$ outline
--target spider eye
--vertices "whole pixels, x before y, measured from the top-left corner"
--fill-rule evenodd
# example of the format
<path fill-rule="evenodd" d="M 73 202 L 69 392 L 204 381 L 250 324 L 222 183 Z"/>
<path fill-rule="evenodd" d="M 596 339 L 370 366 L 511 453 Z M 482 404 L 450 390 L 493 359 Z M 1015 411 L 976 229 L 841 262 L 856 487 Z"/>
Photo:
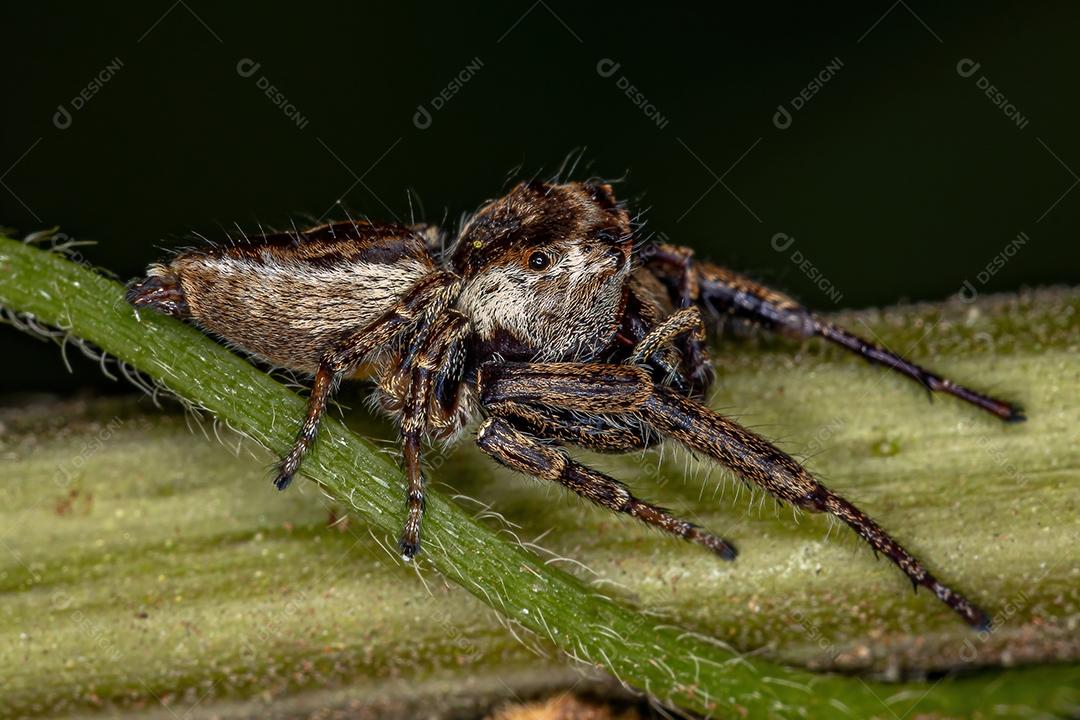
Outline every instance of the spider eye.
<path fill-rule="evenodd" d="M 528 265 L 531 270 L 541 271 L 547 268 L 552 263 L 550 258 L 545 252 L 536 251 L 531 254 L 528 260 Z"/>

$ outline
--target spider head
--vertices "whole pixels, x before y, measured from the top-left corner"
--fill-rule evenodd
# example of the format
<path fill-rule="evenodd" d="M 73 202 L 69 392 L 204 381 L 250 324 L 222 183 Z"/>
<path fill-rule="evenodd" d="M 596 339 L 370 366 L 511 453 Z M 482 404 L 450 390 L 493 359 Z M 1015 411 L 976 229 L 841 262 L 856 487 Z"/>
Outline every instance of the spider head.
<path fill-rule="evenodd" d="M 465 282 L 457 307 L 468 316 L 483 339 L 496 340 L 500 349 L 541 359 L 581 358 L 602 349 L 615 331 L 622 300 L 622 288 L 630 269 L 633 243 L 628 212 L 616 202 L 611 185 L 596 183 L 553 184 L 535 181 L 518 185 L 507 195 L 484 206 L 465 225 L 454 248 L 450 262 Z"/>

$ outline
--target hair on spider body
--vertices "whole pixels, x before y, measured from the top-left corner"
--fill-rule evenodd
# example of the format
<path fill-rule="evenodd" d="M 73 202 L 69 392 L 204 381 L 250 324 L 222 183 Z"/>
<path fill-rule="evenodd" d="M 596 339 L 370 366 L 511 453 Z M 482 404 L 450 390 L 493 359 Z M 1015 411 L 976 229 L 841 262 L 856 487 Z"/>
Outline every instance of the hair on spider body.
<path fill-rule="evenodd" d="M 425 487 L 422 466 L 424 440 L 455 440 L 475 417 L 483 418 L 475 437 L 480 448 L 506 467 L 559 484 L 590 501 L 707 548 L 727 560 L 736 557 L 732 544 L 635 496 L 623 483 L 571 459 L 564 445 L 606 452 L 641 451 L 668 439 L 735 472 L 741 479 L 798 508 L 832 514 L 975 627 L 988 625 L 988 616 L 941 582 L 872 519 L 816 480 L 796 461 L 759 436 L 700 403 L 712 379 L 703 314 L 715 322 L 731 317 L 800 338 L 820 337 L 914 379 L 929 390 L 950 394 L 1008 421 L 1024 418 L 1017 407 L 958 385 L 818 317 L 786 295 L 720 266 L 694 259 L 690 249 L 638 238 L 634 221 L 609 184 L 600 181 L 556 182 L 524 181 L 466 218 L 449 247 L 441 230 L 432 226 L 348 221 L 187 250 L 149 269 L 146 277 L 129 286 L 128 301 L 189 321 L 259 359 L 314 375 L 308 406 L 292 448 L 279 464 L 275 485 L 284 490 L 300 467 L 337 382 L 369 368 L 377 404 L 397 420 L 406 479 L 406 517 L 399 547 L 406 561 L 419 551 Z"/>

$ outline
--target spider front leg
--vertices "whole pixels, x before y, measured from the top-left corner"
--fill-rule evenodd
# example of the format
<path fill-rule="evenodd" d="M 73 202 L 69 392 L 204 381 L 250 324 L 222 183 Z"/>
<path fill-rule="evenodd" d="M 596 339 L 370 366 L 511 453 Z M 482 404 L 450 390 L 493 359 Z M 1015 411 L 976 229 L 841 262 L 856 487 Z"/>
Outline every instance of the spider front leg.
<path fill-rule="evenodd" d="M 691 306 L 674 312 L 658 324 L 639 340 L 632 353 L 624 362 L 628 364 L 655 368 L 662 381 L 684 395 L 700 398 L 706 392 L 713 378 L 711 361 L 705 348 L 706 330 L 699 307 Z"/>
<path fill-rule="evenodd" d="M 699 308 L 694 305 L 675 312 L 661 322 L 639 341 L 627 362 L 631 364 L 643 364 L 680 336 L 684 335 L 702 344 L 706 339 L 706 332 Z M 707 353 L 702 345 L 700 359 L 709 364 Z"/>
<path fill-rule="evenodd" d="M 541 479 L 557 482 L 587 500 L 618 513 L 630 515 L 660 530 L 703 546 L 725 559 L 733 560 L 737 551 L 730 543 L 684 520 L 677 518 L 665 509 L 636 498 L 623 484 L 611 477 L 575 461 L 562 449 L 546 444 L 516 428 L 511 419 L 502 417 L 489 417 L 477 431 L 477 445 L 501 464 L 519 472 Z"/>
<path fill-rule="evenodd" d="M 678 310 L 670 316 L 669 320 L 680 316 L 683 312 L 697 307 L 696 303 L 700 293 L 698 278 L 692 262 L 693 251 L 688 248 L 664 244 L 656 244 L 646 247 L 642 256 L 646 264 L 658 256 L 660 247 L 665 250 L 663 257 L 671 262 L 676 268 L 674 279 L 658 276 L 662 280 L 668 280 L 673 291 L 672 296 Z M 700 320 L 699 316 L 700 332 L 689 333 L 677 345 L 684 356 L 684 364 L 687 374 L 691 381 L 694 395 L 703 397 L 715 379 L 715 371 L 709 357 L 706 344 L 707 340 L 704 324 Z"/>
<path fill-rule="evenodd" d="M 923 565 L 864 512 L 817 481 L 799 463 L 753 432 L 664 386 L 654 384 L 645 371 L 632 366 L 565 363 L 539 364 L 513 363 L 489 363 L 482 366 L 478 382 L 484 406 L 540 406 L 563 411 L 604 414 L 616 421 L 622 417 L 643 424 L 661 435 L 672 438 L 688 448 L 708 456 L 778 498 L 810 511 L 830 513 L 849 525 L 865 541 L 896 564 L 914 584 L 929 588 L 938 598 L 978 629 L 989 627 L 989 616 L 936 579 Z"/>
<path fill-rule="evenodd" d="M 1022 422 L 1025 418 L 1019 407 L 960 385 L 912 362 L 879 344 L 864 339 L 815 315 L 789 296 L 760 284 L 738 273 L 708 262 L 693 261 L 691 249 L 658 242 L 644 250 L 643 257 L 647 268 L 667 286 L 673 298 L 683 306 L 697 304 L 718 319 L 728 316 L 736 317 L 799 339 L 819 337 L 838 345 L 874 364 L 880 364 L 912 379 L 931 392 L 941 392 L 952 395 L 1009 422 Z"/>

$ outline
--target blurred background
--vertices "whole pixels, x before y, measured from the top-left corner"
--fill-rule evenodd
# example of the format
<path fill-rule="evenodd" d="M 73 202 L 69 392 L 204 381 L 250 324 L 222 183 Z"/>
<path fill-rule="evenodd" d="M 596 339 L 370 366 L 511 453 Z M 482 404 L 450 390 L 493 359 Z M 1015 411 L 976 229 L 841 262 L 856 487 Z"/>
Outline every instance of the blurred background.
<path fill-rule="evenodd" d="M 8 69 L 0 78 L 4 107 L 0 137 L 0 224 L 23 234 L 54 226 L 78 242 L 81 258 L 126 280 L 197 232 L 211 238 L 344 216 L 344 210 L 378 219 L 425 219 L 455 227 L 461 217 L 520 177 L 551 173 L 580 156 L 575 175 L 619 178 L 618 193 L 646 213 L 646 229 L 788 290 L 820 311 L 953 296 L 967 286 L 983 293 L 1080 280 L 1080 144 L 1077 135 L 1080 5 L 984 3 L 944 8 L 928 2 L 873 2 L 832 8 L 783 3 L 689 9 L 528 1 L 471 6 L 388 3 L 222 4 L 163 0 L 123 8 L 67 3 L 6 3 L 0 11 Z M 74 374 L 67 374 L 56 348 L 0 326 L 0 392 L 129 391 L 73 352 Z"/>

